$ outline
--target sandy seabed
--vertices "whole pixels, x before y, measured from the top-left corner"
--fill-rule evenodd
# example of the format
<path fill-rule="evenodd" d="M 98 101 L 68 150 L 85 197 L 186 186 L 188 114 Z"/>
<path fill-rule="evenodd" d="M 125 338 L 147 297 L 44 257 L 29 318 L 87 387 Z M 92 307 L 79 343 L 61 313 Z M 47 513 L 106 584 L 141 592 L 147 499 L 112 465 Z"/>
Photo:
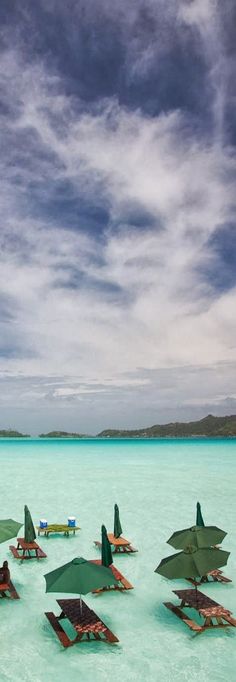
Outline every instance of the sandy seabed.
<path fill-rule="evenodd" d="M 40 544 L 47 554 L 47 560 L 19 562 L 13 559 L 6 542 L 0 546 L 0 560 L 8 559 L 14 584 L 21 597 L 19 601 L 0 600 L 0 681 L 43 682 L 93 682 L 147 681 L 176 682 L 193 682 L 199 678 L 202 682 L 234 682 L 236 667 L 236 629 L 217 630 L 196 636 L 161 604 L 175 598 L 171 590 L 187 587 L 186 581 L 167 581 L 153 572 L 163 556 L 173 553 L 166 541 L 173 531 L 195 524 L 195 504 L 200 500 L 205 523 L 219 526 L 228 532 L 222 548 L 232 551 L 225 574 L 234 580 L 228 585 L 210 584 L 202 590 L 236 614 L 236 500 L 235 491 L 236 469 L 236 440 L 80 441 L 0 441 L 0 484 L 1 518 L 11 517 L 22 522 L 24 503 L 29 506 L 35 525 L 41 517 L 55 523 L 67 522 L 67 517 L 74 514 L 81 529 L 76 536 L 40 538 Z M 103 522 L 111 532 L 113 524 L 113 504 L 119 504 L 123 535 L 131 540 L 139 552 L 133 555 L 115 556 L 114 563 L 136 588 L 128 592 L 86 596 L 85 600 L 119 638 L 118 645 L 109 645 L 98 642 L 82 643 L 64 651 L 44 615 L 44 611 L 60 612 L 55 599 L 63 595 L 45 594 L 44 574 L 77 556 L 100 558 L 92 540 L 100 538 L 100 527 Z"/>

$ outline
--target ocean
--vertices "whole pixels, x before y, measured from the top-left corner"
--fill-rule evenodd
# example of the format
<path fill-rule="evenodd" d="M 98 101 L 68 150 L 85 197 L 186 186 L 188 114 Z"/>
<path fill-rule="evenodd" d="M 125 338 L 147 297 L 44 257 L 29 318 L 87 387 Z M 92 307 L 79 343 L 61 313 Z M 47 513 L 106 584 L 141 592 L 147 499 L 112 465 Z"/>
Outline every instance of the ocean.
<path fill-rule="evenodd" d="M 236 441 L 219 439 L 163 440 L 0 440 L 0 484 L 1 518 L 11 517 L 23 522 L 23 507 L 27 503 L 36 526 L 42 517 L 53 523 L 66 523 L 68 516 L 74 515 L 81 529 L 75 536 L 40 538 L 39 544 L 47 552 L 47 560 L 18 562 L 9 553 L 8 544 L 15 544 L 14 540 L 0 545 L 0 562 L 8 558 L 13 582 L 21 597 L 20 601 L 0 600 L 0 637 L 1 641 L 0 682 L 16 681 L 27 682 L 78 682 L 108 682 L 133 681 L 190 682 L 199 679 L 203 682 L 234 682 L 236 666 L 236 629 L 217 630 L 194 636 L 186 626 L 163 606 L 164 601 L 177 601 L 172 589 L 185 589 L 189 585 L 183 580 L 168 581 L 153 572 L 161 559 L 175 551 L 166 542 L 172 532 L 195 524 L 196 502 L 200 501 L 205 525 L 217 525 L 228 533 L 221 547 L 231 552 L 225 572 L 234 582 L 225 585 L 212 583 L 201 590 L 236 614 L 236 500 L 235 491 L 236 469 Z M 44 614 L 45 610 L 60 614 L 56 599 L 64 595 L 45 594 L 44 574 L 78 556 L 89 559 L 101 557 L 93 541 L 100 538 L 101 523 L 105 523 L 108 532 L 113 530 L 113 503 L 119 504 L 123 534 L 139 549 L 138 553 L 114 557 L 114 563 L 134 586 L 134 590 L 97 595 L 87 594 L 84 599 L 119 638 L 118 645 L 109 645 L 98 642 L 82 643 L 64 651 Z"/>

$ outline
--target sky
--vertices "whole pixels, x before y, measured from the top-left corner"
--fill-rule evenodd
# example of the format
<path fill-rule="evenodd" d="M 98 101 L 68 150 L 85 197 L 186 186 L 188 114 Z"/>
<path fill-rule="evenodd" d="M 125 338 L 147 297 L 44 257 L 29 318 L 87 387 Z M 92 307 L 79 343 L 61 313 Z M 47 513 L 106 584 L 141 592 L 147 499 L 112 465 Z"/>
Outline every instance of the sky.
<path fill-rule="evenodd" d="M 236 8 L 234 0 L 121 0 L 10 0 L 1 0 L 0 119 L 1 148 L 0 227 L 1 250 L 0 255 L 0 428 L 16 428 L 32 434 L 58 429 L 95 434 L 106 428 L 136 428 L 178 420 L 198 419 L 209 413 L 219 415 L 236 413 L 236 246 L 235 218 L 236 122 L 235 34 Z"/>

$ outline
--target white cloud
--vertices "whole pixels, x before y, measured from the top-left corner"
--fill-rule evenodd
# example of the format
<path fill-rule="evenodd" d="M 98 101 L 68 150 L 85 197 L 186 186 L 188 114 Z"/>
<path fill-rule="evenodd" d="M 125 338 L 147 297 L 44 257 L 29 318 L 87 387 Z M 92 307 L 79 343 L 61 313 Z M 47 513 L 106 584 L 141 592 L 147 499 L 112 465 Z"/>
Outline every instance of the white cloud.
<path fill-rule="evenodd" d="M 216 226 L 232 219 L 234 204 L 234 189 L 230 181 L 236 165 L 231 150 L 207 141 L 191 131 L 188 119 L 180 111 L 150 119 L 139 112 L 130 112 L 113 101 L 104 101 L 91 114 L 79 114 L 74 99 L 63 94 L 63 82 L 48 75 L 42 65 L 22 67 L 17 54 L 11 51 L 2 61 L 1 80 L 4 87 L 6 70 L 9 75 L 8 96 L 14 116 L 4 120 L 2 130 L 9 138 L 8 150 L 3 162 L 4 187 L 0 202 L 2 251 L 0 278 L 0 291 L 9 302 L 13 320 L 4 323 L 6 346 L 27 349 L 27 353 L 2 357 L 2 367 L 14 375 L 19 371 L 28 378 L 29 386 L 22 394 L 24 404 L 98 394 L 128 389 L 137 408 L 140 392 L 148 385 L 153 406 L 162 404 L 164 388 L 143 379 L 142 370 L 136 379 L 124 379 L 123 372 L 136 372 L 138 368 L 169 371 L 171 377 L 175 367 L 196 366 L 204 368 L 221 363 L 235 363 L 235 291 L 217 292 L 209 280 L 202 274 L 206 264 L 214 259 L 208 241 Z M 68 182 L 74 191 L 91 198 L 98 192 L 110 209 L 111 221 L 100 242 L 95 234 L 84 234 L 82 222 L 76 231 L 67 227 L 66 219 L 59 229 L 49 215 L 35 216 L 31 201 L 36 186 L 41 201 L 51 197 L 53 182 Z M 140 207 L 152 217 L 152 227 L 135 228 L 128 223 L 128 205 Z M 47 376 L 59 377 L 65 375 L 60 385 L 48 394 L 43 387 Z M 199 404 L 215 400 L 201 382 L 201 393 L 195 398 Z M 181 14 L 185 21 L 202 22 L 202 5 L 198 3 L 199 15 Z M 165 402 L 178 404 L 179 385 L 174 382 L 174 392 Z M 31 382 L 44 376 L 43 384 L 34 392 Z M 13 398 L 10 382 L 7 389 L 13 401 L 19 398 L 17 391 Z M 80 376 L 82 388 L 70 386 Z M 15 153 L 20 141 L 23 151 L 18 158 Z M 70 273 L 74 272 L 76 283 L 70 286 Z M 223 395 L 219 378 L 218 394 Z"/>
<path fill-rule="evenodd" d="M 195 23 L 196 25 L 200 26 L 204 29 L 206 23 L 211 22 L 214 18 L 216 14 L 216 4 L 215 0 L 194 0 L 194 2 L 188 2 L 184 1 L 180 2 L 179 15 L 185 22 L 191 24 Z"/>
<path fill-rule="evenodd" d="M 227 100 L 229 97 L 229 84 L 228 80 L 229 72 L 229 62 L 224 45 L 223 36 L 223 18 L 219 9 L 219 4 L 214 0 L 196 0 L 188 4 L 184 1 L 180 3 L 179 14 L 179 19 L 189 26 L 196 30 L 200 42 L 200 46 L 208 67 L 208 77 L 213 116 L 213 129 L 216 143 L 223 143 L 225 130 L 224 126 L 225 108 Z"/>

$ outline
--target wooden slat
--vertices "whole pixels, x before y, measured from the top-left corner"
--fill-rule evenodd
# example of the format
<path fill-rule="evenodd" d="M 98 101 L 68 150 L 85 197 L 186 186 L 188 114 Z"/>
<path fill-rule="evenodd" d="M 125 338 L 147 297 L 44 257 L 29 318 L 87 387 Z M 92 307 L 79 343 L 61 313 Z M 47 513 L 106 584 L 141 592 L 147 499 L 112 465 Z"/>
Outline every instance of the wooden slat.
<path fill-rule="evenodd" d="M 236 619 L 235 619 L 229 614 L 225 614 L 223 617 L 224 620 L 231 625 L 235 627 L 236 627 Z"/>
<path fill-rule="evenodd" d="M 120 554 L 135 553 L 139 551 L 136 549 L 131 545 L 116 545 L 116 546 L 111 543 L 113 547 L 113 553 L 115 554 L 119 553 Z M 100 541 L 94 541 L 94 544 L 100 549 L 102 545 Z"/>
<path fill-rule="evenodd" d="M 3 592 L 9 591 L 10 585 L 10 583 L 0 583 L 0 593 Z"/>
<path fill-rule="evenodd" d="M 130 542 L 126 539 L 121 536 L 117 538 L 115 537 L 113 533 L 108 533 L 108 538 L 109 542 L 115 546 L 121 546 L 121 547 L 125 546 L 130 545 Z"/>
<path fill-rule="evenodd" d="M 74 627 L 78 624 L 81 625 L 94 623 L 99 621 L 98 617 L 87 605 L 82 599 L 75 598 L 69 599 L 57 599 L 57 602 L 61 609 L 60 618 L 68 618 Z"/>
<path fill-rule="evenodd" d="M 110 586 L 109 588 L 102 588 L 95 590 L 93 590 L 93 593 L 100 593 L 105 591 L 114 590 L 122 591 L 132 589 L 134 589 L 133 586 L 120 572 L 112 563 L 109 568 L 110 568 L 115 578 L 119 581 L 119 585 Z M 98 560 L 90 560 L 93 564 L 101 565 L 101 560 L 96 559 Z"/>
<path fill-rule="evenodd" d="M 167 608 L 171 611 L 179 618 L 193 631 L 198 632 L 202 632 L 204 628 L 191 619 L 178 607 L 170 602 L 165 602 L 164 604 L 166 608 Z"/>
<path fill-rule="evenodd" d="M 232 581 L 232 580 L 224 575 L 222 571 L 216 569 L 209 572 L 208 575 L 209 576 L 213 578 L 213 581 L 225 583 L 231 583 Z"/>
<path fill-rule="evenodd" d="M 215 601 L 203 593 L 198 590 L 189 589 L 187 590 L 173 590 L 174 594 L 178 595 L 178 598 L 186 602 L 189 606 L 198 610 L 201 608 L 215 606 L 219 606 L 218 602 Z"/>
<path fill-rule="evenodd" d="M 80 599 L 73 599 L 71 600 L 57 600 L 59 605 L 62 609 L 62 612 L 58 618 L 51 612 L 46 612 L 45 614 L 58 637 L 64 647 L 71 646 L 77 642 L 82 641 L 83 637 L 86 637 L 86 642 L 90 640 L 91 636 L 102 641 L 106 641 L 110 643 L 118 642 L 119 640 L 103 622 L 92 609 L 91 609 L 82 601 L 82 613 L 81 609 Z M 59 620 L 64 617 L 68 619 L 73 626 L 77 634 L 73 640 L 70 640 L 61 626 Z"/>
<path fill-rule="evenodd" d="M 124 547 L 123 549 L 124 553 L 134 553 L 138 552 L 138 549 L 134 548 L 130 543 L 129 545 Z"/>
<path fill-rule="evenodd" d="M 108 536 L 109 541 L 113 548 L 113 553 L 120 553 L 118 554 L 127 553 L 134 553 L 138 551 L 138 550 L 134 548 L 128 540 L 122 537 L 116 538 L 115 537 L 111 532 Z M 102 545 L 101 542 L 96 540 L 94 543 L 97 547 L 101 548 Z"/>
<path fill-rule="evenodd" d="M 181 607 L 189 607 L 196 609 L 205 620 L 204 625 L 200 626 L 200 631 L 206 630 L 212 628 L 227 627 L 228 624 L 236 627 L 236 619 L 233 618 L 230 611 L 210 598 L 206 595 L 198 591 L 192 590 L 174 590 L 174 593 L 182 600 L 180 607 L 176 606 L 171 603 L 165 603 L 165 606 L 175 613 L 180 618 L 190 627 L 193 622 L 185 614 Z M 217 624 L 213 623 L 213 619 L 217 620 Z"/>
<path fill-rule="evenodd" d="M 204 576 L 200 581 L 195 580 L 195 579 L 190 577 L 185 579 L 189 582 L 195 586 L 199 586 L 202 585 L 207 584 L 210 582 L 231 583 L 232 581 L 231 579 L 225 576 L 221 570 L 216 569 L 207 573 L 204 580 Z"/>
<path fill-rule="evenodd" d="M 11 580 L 10 579 L 9 583 L 0 583 L 0 596 L 2 592 L 3 594 L 3 596 L 8 596 L 4 594 L 7 592 L 11 593 L 10 594 L 10 598 L 13 599 L 20 599 L 20 597 L 15 588 Z"/>
<path fill-rule="evenodd" d="M 37 558 L 46 558 L 47 556 L 45 552 L 39 547 L 38 546 L 37 554 Z"/>
<path fill-rule="evenodd" d="M 11 580 L 10 579 L 9 583 L 1 583 L 0 586 L 0 595 L 2 591 L 4 593 L 9 591 L 11 599 L 20 599 L 20 597 L 15 588 Z"/>
<path fill-rule="evenodd" d="M 23 558 L 19 555 L 17 548 L 13 546 L 9 546 L 9 548 L 12 553 L 14 557 L 14 558 L 19 559 Z"/>
<path fill-rule="evenodd" d="M 118 641 L 117 637 L 111 632 L 97 614 L 93 610 L 88 607 L 86 603 L 82 600 L 82 611 L 81 606 L 80 599 L 73 599 L 61 600 L 57 600 L 57 601 L 64 614 L 70 621 L 78 634 L 89 632 L 93 634 L 95 633 L 102 634 L 110 641 Z"/>
<path fill-rule="evenodd" d="M 123 577 L 120 579 L 124 590 L 127 590 L 134 589 L 134 586 L 124 577 Z"/>
<path fill-rule="evenodd" d="M 19 538 L 21 537 L 17 538 L 18 548 L 20 547 L 25 550 L 35 550 L 38 548 L 38 544 L 34 541 L 32 542 L 28 542 L 23 538 Z"/>
<path fill-rule="evenodd" d="M 45 615 L 50 623 L 57 636 L 64 648 L 68 648 L 68 647 L 73 645 L 73 641 L 70 640 L 60 624 L 57 617 L 55 616 L 53 612 L 45 612 Z"/>
<path fill-rule="evenodd" d="M 23 555 L 21 552 L 20 554 L 17 548 L 13 546 L 9 546 L 9 548 L 15 558 L 22 561 L 27 560 L 37 559 L 46 558 L 47 556 L 39 546 L 36 547 L 38 547 L 37 552 L 37 556 L 36 554 L 32 555 Z"/>
<path fill-rule="evenodd" d="M 9 591 L 12 599 L 20 599 L 20 597 L 16 590 L 14 585 L 13 584 L 11 580 L 9 583 Z"/>
<path fill-rule="evenodd" d="M 106 627 L 104 634 L 106 638 L 107 641 L 111 643 L 115 643 L 119 642 L 119 640 L 116 635 Z"/>

